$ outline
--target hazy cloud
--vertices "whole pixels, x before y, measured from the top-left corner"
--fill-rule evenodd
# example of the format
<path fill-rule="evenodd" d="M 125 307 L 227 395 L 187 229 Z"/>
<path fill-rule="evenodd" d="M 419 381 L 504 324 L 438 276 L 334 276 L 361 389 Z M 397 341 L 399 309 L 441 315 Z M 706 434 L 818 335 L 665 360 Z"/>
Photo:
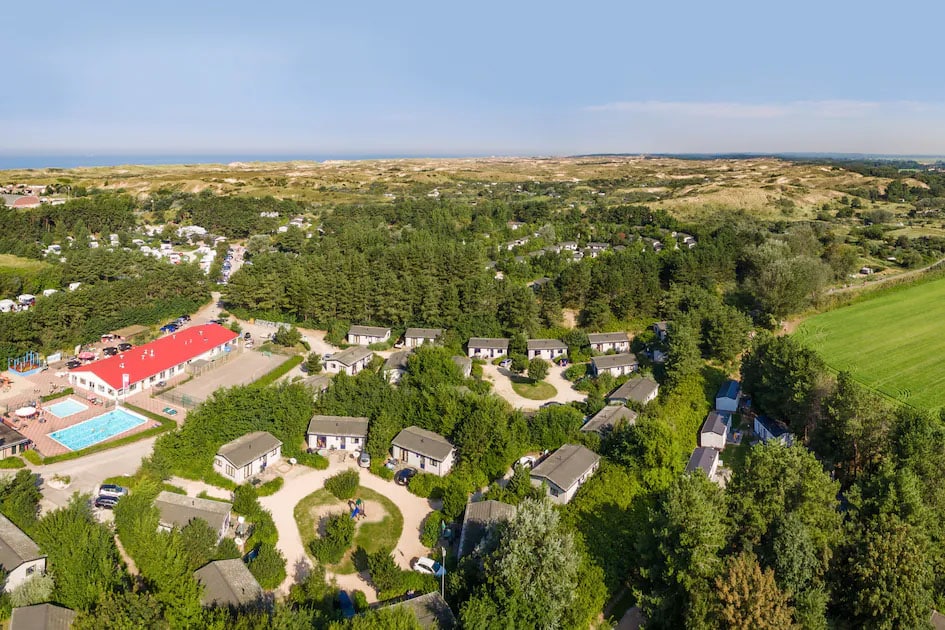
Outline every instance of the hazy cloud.
<path fill-rule="evenodd" d="M 738 119 L 772 119 L 794 117 L 806 117 L 839 119 L 860 118 L 880 112 L 925 112 L 945 109 L 945 104 L 907 101 L 866 101 L 837 99 L 833 100 L 802 100 L 779 103 L 755 103 L 699 101 L 623 101 L 585 107 L 586 112 L 620 112 L 678 117 Z"/>

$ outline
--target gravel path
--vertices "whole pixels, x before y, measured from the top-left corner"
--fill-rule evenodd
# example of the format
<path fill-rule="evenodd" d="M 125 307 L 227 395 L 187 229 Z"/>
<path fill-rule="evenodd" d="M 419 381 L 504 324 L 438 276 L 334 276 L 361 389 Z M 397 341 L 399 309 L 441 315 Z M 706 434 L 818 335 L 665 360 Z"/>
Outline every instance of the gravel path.
<path fill-rule="evenodd" d="M 541 405 L 551 402 L 567 403 L 573 401 L 581 402 L 587 397 L 585 393 L 575 390 L 570 382 L 562 376 L 566 368 L 555 366 L 551 367 L 545 381 L 555 387 L 557 394 L 553 397 L 546 400 L 536 401 L 521 396 L 514 391 L 509 375 L 509 370 L 487 363 L 483 367 L 483 377 L 492 383 L 496 394 L 507 400 L 513 407 L 528 410 L 537 410 Z"/>

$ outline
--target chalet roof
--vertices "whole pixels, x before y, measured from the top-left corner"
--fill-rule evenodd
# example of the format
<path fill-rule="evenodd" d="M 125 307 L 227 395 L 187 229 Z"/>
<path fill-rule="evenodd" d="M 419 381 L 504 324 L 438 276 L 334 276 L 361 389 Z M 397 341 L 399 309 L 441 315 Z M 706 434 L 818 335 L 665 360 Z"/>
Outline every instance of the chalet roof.
<path fill-rule="evenodd" d="M 591 358 L 596 369 L 607 369 L 617 367 L 633 366 L 638 365 L 638 361 L 636 357 L 633 353 L 621 353 L 623 354 L 606 355 Z"/>
<path fill-rule="evenodd" d="M 329 388 L 331 384 L 331 378 L 328 376 L 320 374 L 316 374 L 306 378 L 301 382 L 303 385 L 308 387 L 316 392 L 322 392 Z"/>
<path fill-rule="evenodd" d="M 77 614 L 73 610 L 50 603 L 44 603 L 35 605 L 13 608 L 9 626 L 10 630 L 69 630 Z"/>
<path fill-rule="evenodd" d="M 456 620 L 449 606 L 438 591 L 435 591 L 393 604 L 390 606 L 403 607 L 414 613 L 421 628 L 425 630 L 452 630 L 456 625 Z"/>
<path fill-rule="evenodd" d="M 693 452 L 685 469 L 687 473 L 701 470 L 708 475 L 710 474 L 713 464 L 718 460 L 719 452 L 717 449 L 709 447 L 697 447 Z"/>
<path fill-rule="evenodd" d="M 372 336 L 375 337 L 384 337 L 390 333 L 390 328 L 358 325 L 351 325 L 348 331 L 348 335 Z"/>
<path fill-rule="evenodd" d="M 580 431 L 591 432 L 599 432 L 606 428 L 612 428 L 622 423 L 630 424 L 634 424 L 638 414 L 634 411 L 622 405 L 608 405 L 603 408 L 581 427 Z"/>
<path fill-rule="evenodd" d="M 567 344 L 559 340 L 553 339 L 529 339 L 527 342 L 527 350 L 538 350 L 561 349 L 567 350 Z"/>
<path fill-rule="evenodd" d="M 159 510 L 160 523 L 167 527 L 184 527 L 191 521 L 198 518 L 204 520 L 216 531 L 221 531 L 232 509 L 231 503 L 183 495 L 166 491 L 161 491 L 153 503 Z"/>
<path fill-rule="evenodd" d="M 593 344 L 598 343 L 628 342 L 629 338 L 625 332 L 615 332 L 613 333 L 590 333 L 587 335 L 589 343 Z"/>
<path fill-rule="evenodd" d="M 717 435 L 723 436 L 727 433 L 726 416 L 716 411 L 712 411 L 707 416 L 701 428 L 700 433 L 711 433 Z"/>
<path fill-rule="evenodd" d="M 217 454 L 230 462 L 236 468 L 241 468 L 267 454 L 276 448 L 281 446 L 282 442 L 269 433 L 262 431 L 258 431 L 247 434 L 220 447 Z"/>
<path fill-rule="evenodd" d="M 600 456 L 583 446 L 570 444 L 565 444 L 534 467 L 531 472 L 531 477 L 547 480 L 563 490 L 569 489 L 600 460 Z"/>
<path fill-rule="evenodd" d="M 438 328 L 407 328 L 405 334 L 405 338 L 412 338 L 435 339 L 442 335 L 443 330 Z"/>
<path fill-rule="evenodd" d="M 505 338 L 470 338 L 468 342 L 468 348 L 506 349 L 507 349 L 509 344 L 509 339 Z"/>
<path fill-rule="evenodd" d="M 349 367 L 373 355 L 372 351 L 363 346 L 352 346 L 332 355 L 329 361 L 335 361 Z"/>
<path fill-rule="evenodd" d="M 717 398 L 722 398 L 737 399 L 739 393 L 740 385 L 738 381 L 732 380 L 727 380 L 720 388 L 717 394 Z"/>
<path fill-rule="evenodd" d="M 459 545 L 458 554 L 461 557 L 471 552 L 479 543 L 485 535 L 488 528 L 498 521 L 511 519 L 515 514 L 517 510 L 516 506 L 494 500 L 484 500 L 486 501 L 471 502 L 466 505 Z"/>
<path fill-rule="evenodd" d="M 263 593 L 261 587 L 244 562 L 239 558 L 213 561 L 194 572 L 194 576 L 204 587 L 201 602 L 206 606 L 220 605 L 237 608 L 255 603 L 261 599 Z"/>
<path fill-rule="evenodd" d="M 644 404 L 659 390 L 659 384 L 653 379 L 649 377 L 635 377 L 630 379 L 618 387 L 608 396 L 608 400 L 615 399 L 620 399 Z"/>
<path fill-rule="evenodd" d="M 35 542 L 25 533 L 4 515 L 0 514 L 0 567 L 9 572 L 24 563 L 44 557 Z"/>
<path fill-rule="evenodd" d="M 454 449 L 453 445 L 437 433 L 414 426 L 410 426 L 399 432 L 392 442 L 392 445 L 433 459 L 441 462 L 445 460 Z"/>
<path fill-rule="evenodd" d="M 369 420 L 367 417 L 355 417 L 320 415 L 314 415 L 308 426 L 307 433 L 312 434 L 351 437 L 366 437 L 368 432 Z"/>
<path fill-rule="evenodd" d="M 412 352 L 409 350 L 402 350 L 391 354 L 385 362 L 383 368 L 385 371 L 390 370 L 401 370 L 406 371 L 409 357 Z"/>

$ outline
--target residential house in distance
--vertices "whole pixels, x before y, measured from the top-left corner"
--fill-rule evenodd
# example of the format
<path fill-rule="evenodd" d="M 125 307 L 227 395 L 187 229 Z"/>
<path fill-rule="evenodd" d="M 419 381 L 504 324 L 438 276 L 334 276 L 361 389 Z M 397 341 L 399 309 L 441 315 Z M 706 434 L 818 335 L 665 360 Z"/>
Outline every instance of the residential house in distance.
<path fill-rule="evenodd" d="M 28 606 L 12 608 L 9 630 L 68 630 L 72 625 L 77 613 L 70 609 L 50 603 L 45 603 Z"/>
<path fill-rule="evenodd" d="M 507 224 L 508 228 L 513 231 L 518 229 L 524 226 L 525 224 L 526 223 L 515 221 L 508 221 Z"/>
<path fill-rule="evenodd" d="M 331 378 L 325 375 L 315 374 L 305 378 L 300 382 L 307 387 L 313 392 L 313 398 L 317 399 L 322 394 L 331 386 Z"/>
<path fill-rule="evenodd" d="M 13 590 L 33 576 L 45 573 L 46 567 L 46 556 L 40 552 L 39 548 L 33 540 L 4 515 L 0 514 L 0 567 L 7 574 L 2 589 L 6 593 Z"/>
<path fill-rule="evenodd" d="M 455 452 L 453 445 L 444 438 L 436 433 L 415 426 L 411 426 L 402 430 L 392 441 L 392 455 L 408 466 L 416 467 L 421 471 L 441 476 L 446 475 L 451 468 L 454 460 Z"/>
<path fill-rule="evenodd" d="M 604 353 L 611 351 L 618 352 L 629 352 L 630 348 L 630 342 L 627 333 L 588 333 L 588 342 L 593 352 Z"/>
<path fill-rule="evenodd" d="M 453 362 L 458 366 L 464 378 L 468 378 L 471 376 L 472 366 L 472 361 L 469 357 L 458 355 L 451 357 Z"/>
<path fill-rule="evenodd" d="M 159 530 L 169 531 L 176 527 L 181 529 L 194 519 L 201 519 L 208 523 L 218 536 L 218 540 L 223 538 L 229 526 L 232 507 L 232 503 L 183 495 L 166 491 L 161 491 L 155 500 L 153 505 L 159 510 Z"/>
<path fill-rule="evenodd" d="M 385 362 L 382 370 L 384 375 L 390 383 L 398 383 L 407 372 L 408 360 L 411 351 L 403 350 L 391 354 Z"/>
<path fill-rule="evenodd" d="M 565 444 L 548 456 L 534 467 L 529 475 L 533 485 L 540 487 L 547 483 L 547 491 L 552 501 L 561 504 L 565 504 L 569 502 L 583 483 L 592 476 L 599 466 L 600 456 L 583 446 L 571 444 Z"/>
<path fill-rule="evenodd" d="M 794 439 L 787 426 L 782 422 L 763 416 L 755 416 L 753 424 L 753 429 L 755 433 L 761 441 L 766 442 L 773 440 L 779 440 L 787 446 L 793 445 Z"/>
<path fill-rule="evenodd" d="M 467 345 L 468 353 L 468 358 L 478 358 L 486 360 L 494 359 L 508 354 L 509 339 L 505 338 L 470 338 Z"/>
<path fill-rule="evenodd" d="M 740 394 L 740 385 L 738 381 L 732 380 L 727 380 L 721 387 L 718 392 L 716 397 L 715 408 L 718 410 L 733 413 L 737 410 Z"/>
<path fill-rule="evenodd" d="M 366 442 L 369 424 L 368 418 L 362 417 L 315 415 L 310 421 L 306 434 L 308 448 L 318 450 L 323 449 L 362 450 Z"/>
<path fill-rule="evenodd" d="M 493 500 L 484 500 L 486 501 L 471 502 L 466 506 L 457 554 L 460 558 L 472 552 L 487 534 L 490 528 L 500 521 L 507 521 L 513 517 L 517 510 L 516 506 Z"/>
<path fill-rule="evenodd" d="M 700 446 L 695 449 L 692 454 L 685 470 L 688 474 L 700 470 L 707 475 L 711 481 L 718 482 L 719 478 L 718 473 L 720 462 L 718 449 Z"/>
<path fill-rule="evenodd" d="M 578 243 L 573 241 L 565 241 L 560 244 L 561 248 L 566 251 L 575 252 L 578 250 Z"/>
<path fill-rule="evenodd" d="M 4 424 L 0 423 L 0 459 L 22 453 L 29 449 L 33 442 L 14 429 Z"/>
<path fill-rule="evenodd" d="M 247 434 L 220 447 L 214 458 L 214 470 L 218 473 L 238 484 L 242 483 L 262 472 L 269 466 L 277 463 L 281 458 L 281 450 L 282 442 L 269 433 L 262 431 L 258 431 Z"/>
<path fill-rule="evenodd" d="M 712 411 L 707 416 L 700 430 L 699 445 L 703 447 L 711 447 L 720 450 L 724 449 L 727 441 L 729 428 L 727 420 L 728 419 L 724 412 Z"/>
<path fill-rule="evenodd" d="M 544 359 L 548 361 L 552 361 L 567 354 L 568 348 L 567 344 L 559 340 L 553 339 L 529 339 L 527 342 L 527 356 L 529 360 L 536 358 Z"/>
<path fill-rule="evenodd" d="M 391 332 L 391 328 L 355 325 L 351 326 L 347 334 L 347 343 L 353 345 L 367 345 L 386 342 L 390 339 Z"/>
<path fill-rule="evenodd" d="M 438 328 L 407 328 L 404 338 L 406 348 L 414 348 L 427 343 L 435 344 L 444 331 Z"/>
<path fill-rule="evenodd" d="M 332 355 L 325 362 L 325 371 L 331 373 L 336 373 L 343 372 L 353 377 L 369 365 L 374 355 L 370 350 L 363 346 L 352 346 Z"/>
<path fill-rule="evenodd" d="M 603 408 L 592 417 L 582 426 L 580 430 L 586 432 L 594 432 L 601 434 L 618 426 L 624 424 L 634 425 L 639 414 L 623 405 L 608 405 Z"/>
<path fill-rule="evenodd" d="M 258 582 L 241 558 L 212 561 L 194 572 L 194 577 L 204 587 L 200 602 L 207 607 L 221 606 L 236 609 L 252 607 L 262 602 L 263 592 Z"/>
<path fill-rule="evenodd" d="M 605 373 L 608 373 L 615 377 L 632 373 L 638 368 L 639 364 L 635 355 L 631 353 L 607 355 L 591 358 L 591 368 L 593 375 L 598 376 Z"/>
<path fill-rule="evenodd" d="M 660 342 L 666 342 L 668 338 L 668 321 L 660 321 L 653 324 L 653 330 L 657 337 Z"/>
<path fill-rule="evenodd" d="M 547 277 L 541 277 L 532 282 L 530 286 L 536 293 L 540 291 L 544 286 L 551 282 L 551 279 Z"/>
<path fill-rule="evenodd" d="M 423 630 L 453 630 L 457 625 L 455 617 L 448 604 L 438 590 L 392 604 L 389 606 L 404 608 L 412 612 Z"/>
<path fill-rule="evenodd" d="M 636 403 L 640 405 L 646 405 L 657 397 L 659 390 L 659 385 L 655 380 L 648 376 L 642 377 L 633 377 L 621 385 L 608 395 L 607 400 L 610 404 L 617 403 L 619 404 Z"/>

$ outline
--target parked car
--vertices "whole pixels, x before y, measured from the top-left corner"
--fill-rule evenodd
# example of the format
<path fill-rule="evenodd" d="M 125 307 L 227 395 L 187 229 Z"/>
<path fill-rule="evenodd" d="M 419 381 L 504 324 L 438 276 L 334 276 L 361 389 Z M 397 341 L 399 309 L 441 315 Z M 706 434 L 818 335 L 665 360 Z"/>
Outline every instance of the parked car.
<path fill-rule="evenodd" d="M 371 456 L 366 451 L 362 451 L 358 459 L 358 465 L 363 468 L 369 468 L 371 464 Z"/>
<path fill-rule="evenodd" d="M 110 496 L 119 497 L 127 495 L 129 493 L 127 489 L 117 484 L 103 484 L 99 487 L 98 494 L 101 496 Z"/>
<path fill-rule="evenodd" d="M 130 343 L 124 342 L 117 345 L 118 349 L 118 350 L 122 352 L 125 352 L 131 349 L 132 349 L 133 345 Z"/>
<path fill-rule="evenodd" d="M 422 573 L 432 575 L 439 578 L 446 574 L 445 568 L 439 562 L 427 557 L 419 557 L 412 565 L 413 570 Z"/>
<path fill-rule="evenodd" d="M 245 340 L 250 340 L 252 337 L 251 333 L 248 331 L 246 331 L 243 336 Z"/>
<path fill-rule="evenodd" d="M 191 321 L 191 317 L 188 315 L 184 314 L 177 319 L 188 322 Z"/>
<path fill-rule="evenodd" d="M 113 346 L 109 346 L 104 348 L 103 351 L 104 356 L 113 356 L 119 353 L 118 348 Z"/>
<path fill-rule="evenodd" d="M 355 609 L 352 601 L 349 595 L 344 591 L 339 591 L 338 596 L 338 604 L 342 614 L 345 619 L 352 619 L 355 615 Z"/>
<path fill-rule="evenodd" d="M 71 370 L 80 367 L 82 364 L 82 362 L 78 360 L 72 359 L 74 360 L 69 360 L 66 364 L 66 368 Z"/>
<path fill-rule="evenodd" d="M 168 324 L 166 325 L 161 327 L 160 330 L 163 333 L 171 333 L 176 332 L 177 328 L 177 325 L 173 324 Z"/>
<path fill-rule="evenodd" d="M 113 509 L 117 504 L 119 498 L 114 496 L 110 496 L 100 495 L 95 499 L 93 503 L 94 507 L 104 509 Z"/>
<path fill-rule="evenodd" d="M 509 359 L 504 359 L 499 363 L 499 367 L 508 369 L 511 365 L 513 360 Z"/>
<path fill-rule="evenodd" d="M 403 486 L 407 486 L 412 478 L 418 473 L 417 469 L 413 468 L 404 468 L 397 472 L 394 478 L 396 484 Z"/>

